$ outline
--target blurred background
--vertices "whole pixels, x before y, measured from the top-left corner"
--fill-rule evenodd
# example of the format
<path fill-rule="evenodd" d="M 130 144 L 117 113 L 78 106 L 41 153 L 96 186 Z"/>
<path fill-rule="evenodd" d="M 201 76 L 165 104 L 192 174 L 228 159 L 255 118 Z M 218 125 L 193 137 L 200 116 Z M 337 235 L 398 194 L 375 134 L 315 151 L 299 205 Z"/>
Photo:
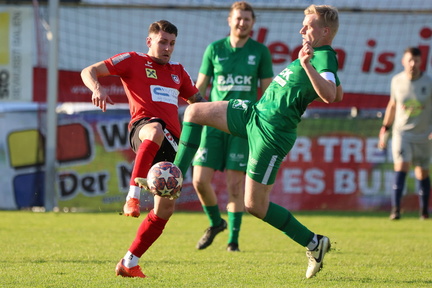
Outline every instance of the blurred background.
<path fill-rule="evenodd" d="M 102 82 L 116 103 L 104 113 L 90 105 L 91 94 L 81 81 L 80 72 L 84 67 L 122 52 L 135 51 L 147 53 L 145 42 L 148 26 L 154 21 L 165 19 L 175 24 L 179 32 L 172 60 L 183 64 L 192 77 L 196 79 L 204 50 L 208 44 L 228 35 L 227 17 L 232 1 L 217 0 L 137 1 L 103 0 L 71 1 L 0 1 L 0 209 L 7 210 L 21 209 L 75 211 L 121 211 L 126 195 L 134 155 L 129 147 L 127 126 L 129 119 L 127 100 L 118 77 L 105 77 Z M 293 1 L 259 0 L 251 2 L 257 16 L 252 38 L 265 44 L 271 51 L 275 76 L 296 58 L 302 41 L 299 31 L 302 26 L 303 10 L 311 4 L 328 4 L 337 7 L 340 13 L 340 28 L 332 47 L 338 52 L 339 74 L 345 93 L 343 102 L 330 105 L 313 103 L 304 116 L 298 130 L 299 137 L 295 146 L 282 164 L 271 200 L 292 210 L 389 210 L 393 170 L 391 152 L 377 149 L 378 134 L 389 95 L 390 79 L 402 70 L 401 59 L 404 49 L 409 46 L 417 46 L 422 50 L 424 71 L 430 74 L 432 70 L 432 1 L 426 0 L 369 0 L 321 1 L 299 0 Z M 186 175 L 182 196 L 177 201 L 177 210 L 201 210 L 200 205 L 190 182 L 191 175 Z M 413 175 L 409 175 L 403 209 L 416 211 L 418 206 Z M 223 173 L 218 173 L 214 182 L 222 208 L 227 199 Z M 153 207 L 151 194 L 145 194 L 140 201 L 144 209 Z M 49 135 L 55 135 L 55 154 L 49 148 Z M 50 103 L 55 105 L 55 117 L 49 116 Z M 55 87 L 57 92 L 50 96 L 48 87 Z M 185 103 L 179 103 L 182 112 Z"/>

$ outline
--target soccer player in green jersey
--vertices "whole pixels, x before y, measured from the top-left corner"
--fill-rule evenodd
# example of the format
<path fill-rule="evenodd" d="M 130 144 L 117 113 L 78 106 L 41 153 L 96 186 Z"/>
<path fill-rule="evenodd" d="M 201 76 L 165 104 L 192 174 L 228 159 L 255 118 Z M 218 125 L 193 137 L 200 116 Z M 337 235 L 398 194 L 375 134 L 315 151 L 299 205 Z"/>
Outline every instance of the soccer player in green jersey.
<path fill-rule="evenodd" d="M 256 102 L 258 94 L 258 81 L 263 92 L 272 81 L 273 73 L 271 55 L 266 46 L 250 38 L 251 31 L 255 22 L 255 14 L 251 5 L 243 0 L 232 4 L 228 19 L 228 24 L 230 28 L 230 35 L 210 44 L 205 51 L 203 58 L 196 85 L 202 95 L 206 95 L 207 88 L 211 82 L 211 89 L 209 101 L 217 101 L 235 99 L 242 99 Z M 229 237 L 227 243 L 227 251 L 240 251 L 238 243 L 242 217 L 244 210 L 244 183 L 246 167 L 248 156 L 248 146 L 247 139 L 229 134 L 209 126 L 203 128 L 200 146 L 192 164 L 194 165 L 193 176 L 193 184 L 205 213 L 209 219 L 210 225 L 197 244 L 197 249 L 204 249 L 210 245 L 216 235 L 226 229 L 227 223 L 221 216 L 217 197 L 212 185 L 213 176 L 216 170 L 225 171 L 228 196 L 227 208 Z"/>
<path fill-rule="evenodd" d="M 188 106 L 185 113 L 179 150 L 174 162 L 185 174 L 200 142 L 202 125 L 211 126 L 231 134 L 249 139 L 250 154 L 247 164 L 247 174 L 245 182 L 245 205 L 246 211 L 276 228 L 307 249 L 306 254 L 309 260 L 305 278 L 311 278 L 321 269 L 326 252 L 331 248 L 329 237 L 315 234 L 297 220 L 287 209 L 269 201 L 269 194 L 273 186 L 277 172 L 282 161 L 293 146 L 296 139 L 296 129 L 307 106 L 314 100 L 330 103 L 342 100 L 343 93 L 337 73 L 338 63 L 335 52 L 330 46 L 338 30 L 339 20 L 337 8 L 326 5 L 311 5 L 303 11 L 305 15 L 300 33 L 303 39 L 303 45 L 296 59 L 274 79 L 260 100 L 253 104 L 238 99 L 214 102 L 198 103 Z"/>

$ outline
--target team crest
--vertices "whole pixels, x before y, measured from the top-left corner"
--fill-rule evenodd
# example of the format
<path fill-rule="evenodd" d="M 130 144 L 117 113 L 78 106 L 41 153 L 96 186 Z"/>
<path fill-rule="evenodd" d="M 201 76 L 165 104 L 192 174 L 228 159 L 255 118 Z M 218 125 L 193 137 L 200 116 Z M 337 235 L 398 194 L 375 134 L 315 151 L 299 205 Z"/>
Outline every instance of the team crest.
<path fill-rule="evenodd" d="M 152 78 L 157 79 L 157 77 L 156 70 L 154 69 L 147 68 L 145 69 L 146 71 L 146 75 L 148 78 Z"/>
<path fill-rule="evenodd" d="M 178 76 L 177 75 L 171 74 L 173 81 L 177 84 L 181 83 L 180 82 L 180 80 Z"/>
<path fill-rule="evenodd" d="M 255 58 L 256 60 L 256 55 L 249 55 L 248 58 L 248 64 L 251 65 L 256 65 L 256 63 Z"/>

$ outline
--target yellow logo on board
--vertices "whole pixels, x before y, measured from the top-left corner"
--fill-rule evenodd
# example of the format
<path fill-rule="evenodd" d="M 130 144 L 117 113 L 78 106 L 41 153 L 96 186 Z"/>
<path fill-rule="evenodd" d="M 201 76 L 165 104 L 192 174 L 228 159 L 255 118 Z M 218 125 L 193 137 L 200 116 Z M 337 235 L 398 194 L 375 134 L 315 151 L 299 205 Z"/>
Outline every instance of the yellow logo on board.
<path fill-rule="evenodd" d="M 4 13 L 0 13 L 0 61 L 0 65 L 9 65 L 9 32 L 10 14 L 6 12 L 7 13 L 3 12 Z"/>

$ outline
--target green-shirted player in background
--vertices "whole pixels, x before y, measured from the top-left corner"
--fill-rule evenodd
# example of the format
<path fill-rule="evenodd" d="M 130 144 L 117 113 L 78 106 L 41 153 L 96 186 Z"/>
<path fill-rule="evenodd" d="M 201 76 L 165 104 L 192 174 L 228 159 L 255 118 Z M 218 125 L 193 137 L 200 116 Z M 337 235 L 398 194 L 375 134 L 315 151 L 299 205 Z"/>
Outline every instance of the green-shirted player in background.
<path fill-rule="evenodd" d="M 204 54 L 196 85 L 202 95 L 206 95 L 206 90 L 212 80 L 209 101 L 217 101 L 235 99 L 241 99 L 256 102 L 258 98 L 258 82 L 263 93 L 272 81 L 273 73 L 271 55 L 266 46 L 250 38 L 255 20 L 255 14 L 251 5 L 243 0 L 232 4 L 228 19 L 228 24 L 230 28 L 230 35 L 212 43 L 208 46 Z M 212 180 L 216 170 L 222 171 L 226 170 L 226 183 L 228 194 L 227 206 L 229 235 L 227 243 L 227 251 L 240 251 L 238 243 L 242 217 L 244 210 L 244 183 L 248 154 L 248 146 L 247 139 L 229 134 L 212 127 L 206 126 L 203 130 L 200 146 L 193 162 L 193 184 L 199 198 L 204 211 L 209 219 L 210 226 L 197 244 L 197 249 L 204 249 L 210 245 L 216 235 L 226 229 L 227 223 L 221 216 L 217 197 L 212 185 Z"/>
<path fill-rule="evenodd" d="M 298 55 L 298 59 L 294 61 L 275 78 L 257 103 L 250 105 L 242 100 L 238 100 L 198 103 L 188 106 L 185 112 L 179 150 L 174 162 L 185 174 L 200 142 L 202 125 L 208 125 L 234 135 L 248 138 L 250 156 L 247 163 L 247 173 L 245 187 L 245 205 L 246 211 L 276 228 L 307 249 L 308 265 L 305 278 L 311 278 L 321 269 L 326 252 L 331 248 L 329 237 L 315 234 L 297 220 L 287 209 L 269 201 L 269 195 L 274 183 L 281 162 L 293 146 L 296 139 L 296 129 L 306 108 L 312 101 L 317 100 L 329 103 L 342 100 L 343 93 L 337 73 L 338 65 L 336 54 L 331 45 L 339 26 L 338 12 L 336 8 L 326 5 L 311 5 L 304 11 L 305 15 L 300 33 L 303 39 L 303 46 Z"/>

